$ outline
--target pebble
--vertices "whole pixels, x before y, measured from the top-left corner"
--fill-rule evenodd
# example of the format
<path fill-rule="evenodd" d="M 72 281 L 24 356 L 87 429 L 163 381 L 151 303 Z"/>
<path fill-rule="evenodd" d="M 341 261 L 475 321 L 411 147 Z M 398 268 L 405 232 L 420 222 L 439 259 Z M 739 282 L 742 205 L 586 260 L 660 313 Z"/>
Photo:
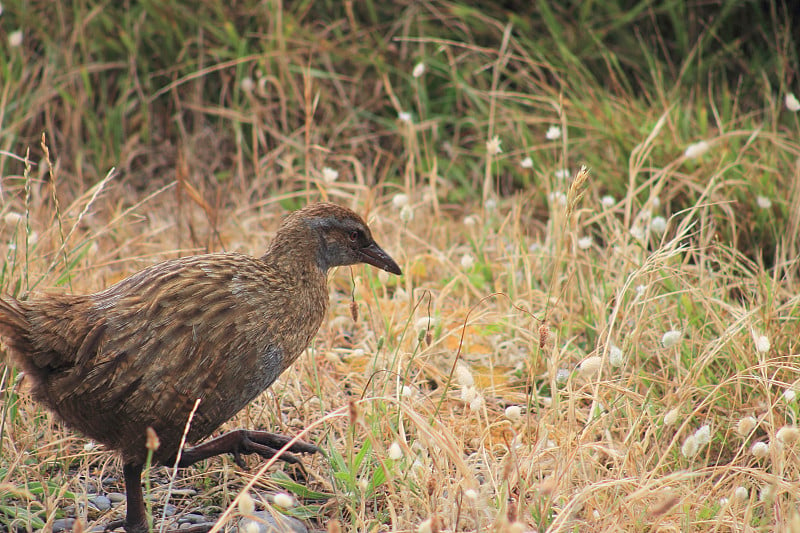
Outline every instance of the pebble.
<path fill-rule="evenodd" d="M 111 501 L 112 506 L 115 506 L 121 503 L 126 501 L 126 495 L 122 493 L 116 492 L 112 492 L 107 494 L 108 499 Z"/>
<path fill-rule="evenodd" d="M 75 518 L 63 518 L 54 520 L 52 524 L 52 532 L 56 533 L 64 531 L 71 531 L 75 523 Z"/>
<path fill-rule="evenodd" d="M 178 528 L 179 532 L 181 530 L 199 527 L 207 527 L 208 530 L 211 530 L 214 526 L 216 522 L 202 522 L 198 524 L 194 524 L 187 522 L 179 524 Z"/>
<path fill-rule="evenodd" d="M 107 511 L 112 507 L 112 503 L 109 497 L 100 495 L 101 496 L 93 496 L 88 499 L 90 506 L 92 506 L 97 510 L 101 512 Z"/>
<path fill-rule="evenodd" d="M 236 531 L 240 533 L 279 533 L 308 533 L 307 527 L 297 519 L 283 515 L 275 515 L 268 511 L 256 511 L 249 517 L 244 517 L 239 520 Z M 257 530 L 247 526 L 252 523 L 256 524 L 258 528 Z"/>
<path fill-rule="evenodd" d="M 196 489 L 187 488 L 185 489 L 172 489 L 170 494 L 173 496 L 182 496 L 190 497 L 198 495 Z"/>
<path fill-rule="evenodd" d="M 189 513 L 184 515 L 179 518 L 179 523 L 199 524 L 207 521 L 206 517 L 202 515 L 193 513 Z"/>

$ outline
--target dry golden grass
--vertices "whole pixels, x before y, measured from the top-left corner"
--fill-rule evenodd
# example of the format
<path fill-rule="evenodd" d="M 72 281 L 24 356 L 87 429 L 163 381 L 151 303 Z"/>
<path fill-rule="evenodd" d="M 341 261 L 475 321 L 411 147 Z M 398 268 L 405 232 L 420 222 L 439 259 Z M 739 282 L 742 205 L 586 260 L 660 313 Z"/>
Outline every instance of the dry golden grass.
<path fill-rule="evenodd" d="M 760 517 L 784 523 L 794 515 L 794 485 L 800 464 L 795 445 L 777 445 L 776 431 L 794 420 L 796 403 L 783 398 L 800 374 L 796 337 L 780 327 L 798 308 L 797 286 L 775 279 L 711 239 L 706 202 L 670 221 L 669 237 L 644 245 L 622 227 L 625 203 L 606 210 L 590 199 L 592 175 L 580 173 L 566 192 L 566 205 L 553 201 L 549 226 L 537 229 L 519 196 L 478 211 L 452 210 L 440 215 L 423 190 L 408 194 L 414 218 L 404 222 L 391 197 L 371 198 L 366 188 L 322 184 L 313 194 L 361 208 L 370 203 L 369 220 L 382 244 L 395 255 L 406 273 L 399 281 L 366 268 L 342 269 L 332 278 L 330 315 L 309 353 L 228 427 L 267 427 L 295 435 L 311 424 L 306 437 L 339 454 L 348 471 L 340 471 L 320 456 L 307 460 L 310 489 L 329 494 L 311 523 L 337 518 L 349 531 L 413 531 L 428 518 L 442 531 L 524 531 L 542 524 L 548 529 L 632 530 L 735 529 Z M 197 249 L 189 246 L 207 214 L 195 201 L 184 200 L 181 220 L 172 216 L 177 187 L 169 187 L 132 208 L 120 208 L 120 191 L 112 176 L 100 191 L 87 190 L 56 210 L 46 183 L 30 178 L 31 200 L 26 215 L 23 184 L 5 190 L 10 200 L 4 209 L 5 224 L 3 253 L 16 268 L 6 276 L 38 290 L 54 288 L 67 270 L 69 291 L 93 292 L 150 262 Z M 34 512 L 42 504 L 49 520 L 61 506 L 86 498 L 86 480 L 119 474 L 119 466 L 105 453 L 58 426 L 23 394 L 6 416 L 3 437 L 4 485 Z M 175 487 L 199 489 L 198 497 L 176 501 L 184 509 L 216 507 L 237 513 L 233 503 L 245 484 L 260 492 L 277 490 L 268 472 L 254 459 L 250 473 L 238 471 L 228 459 L 182 473 Z M 242 204 L 219 218 L 212 247 L 261 253 L 282 212 L 276 201 L 250 208 Z M 702 425 L 710 425 L 713 438 L 689 458 L 682 455 L 683 442 Z M 589 220 L 600 227 L 607 243 L 577 244 Z M 59 490 L 36 496 L 25 494 L 25 483 L 54 481 Z M 155 472 L 152 492 L 159 507 L 165 496 L 165 472 Z M 750 292 L 760 305 L 730 303 L 729 291 Z M 660 337 L 670 328 L 683 331 L 679 344 L 665 348 Z M 757 460 L 749 450 L 754 441 L 770 442 L 768 456 Z M 753 332 L 767 334 L 773 346 L 762 354 L 754 345 Z M 755 416 L 757 426 L 740 436 L 735 427 L 744 416 Z M 368 442 L 372 451 L 357 468 L 353 457 Z M 608 356 L 613 345 L 622 349 L 621 365 Z M 390 459 L 389 447 L 398 442 L 402 457 Z M 26 257 L 24 220 L 32 224 Z M 733 497 L 738 486 L 749 489 L 745 500 Z M 677 409 L 677 421 L 666 425 L 665 414 Z M 358 321 L 352 320 L 351 297 L 358 304 Z M 796 261 L 781 266 L 788 274 L 797 270 Z M 62 257 L 77 262 L 65 270 Z"/>

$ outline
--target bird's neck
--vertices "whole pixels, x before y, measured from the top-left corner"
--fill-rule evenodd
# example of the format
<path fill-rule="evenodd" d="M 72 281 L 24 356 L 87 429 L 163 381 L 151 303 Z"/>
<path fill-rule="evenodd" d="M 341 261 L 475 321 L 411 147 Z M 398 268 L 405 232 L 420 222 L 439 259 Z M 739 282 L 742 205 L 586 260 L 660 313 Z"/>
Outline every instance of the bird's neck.
<path fill-rule="evenodd" d="M 320 264 L 318 253 L 319 246 L 316 234 L 307 228 L 298 227 L 284 228 L 278 233 L 262 258 L 274 268 L 289 277 L 294 278 L 298 277 L 316 279 L 315 281 L 324 283 L 327 278 L 327 267 Z"/>

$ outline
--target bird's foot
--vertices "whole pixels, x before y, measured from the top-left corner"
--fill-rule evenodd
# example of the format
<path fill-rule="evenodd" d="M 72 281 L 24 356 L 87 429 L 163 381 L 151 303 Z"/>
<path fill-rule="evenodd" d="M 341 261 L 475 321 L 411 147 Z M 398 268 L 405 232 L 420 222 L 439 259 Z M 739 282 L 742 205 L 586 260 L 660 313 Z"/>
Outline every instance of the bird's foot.
<path fill-rule="evenodd" d="M 293 439 L 283 435 L 263 431 L 247 430 L 234 430 L 209 441 L 196 446 L 185 448 L 182 452 L 179 467 L 187 467 L 201 460 L 218 455 L 229 453 L 233 455 L 235 463 L 242 468 L 246 467 L 241 455 L 257 454 L 264 458 L 269 459 L 277 455 L 279 459 L 290 464 L 302 465 L 301 461 L 292 453 L 304 453 L 311 454 L 320 452 L 319 448 L 303 441 L 297 441 L 279 455 L 278 451 Z"/>

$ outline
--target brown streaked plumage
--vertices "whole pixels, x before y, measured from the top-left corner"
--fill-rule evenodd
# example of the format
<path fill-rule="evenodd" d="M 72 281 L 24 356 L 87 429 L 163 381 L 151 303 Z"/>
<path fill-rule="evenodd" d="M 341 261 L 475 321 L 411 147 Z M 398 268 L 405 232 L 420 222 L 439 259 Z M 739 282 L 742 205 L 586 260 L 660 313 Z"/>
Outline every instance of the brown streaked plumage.
<path fill-rule="evenodd" d="M 396 263 L 376 244 L 363 220 L 350 209 L 320 202 L 288 215 L 262 258 L 233 253 L 206 254 L 167 261 L 145 269 L 99 293 L 88 295 L 51 295 L 29 300 L 0 297 L 0 333 L 13 358 L 33 381 L 33 396 L 60 416 L 66 424 L 122 453 L 129 504 L 124 528 L 130 533 L 147 531 L 140 479 L 145 456 L 146 428 L 153 427 L 162 443 L 154 456 L 157 461 L 169 465 L 175 460 L 185 425 L 197 398 L 201 400 L 188 434 L 188 442 L 201 441 L 266 389 L 302 353 L 318 330 L 327 308 L 327 270 L 335 266 L 367 263 L 396 274 L 402 273 Z M 240 453 L 256 453 L 269 458 L 290 439 L 266 432 L 238 430 L 182 451 L 180 467 L 212 456 L 231 452 L 241 464 Z M 297 453 L 316 453 L 316 446 L 300 442 L 289 449 Z M 280 458 L 296 464 L 297 458 L 285 452 Z"/>

